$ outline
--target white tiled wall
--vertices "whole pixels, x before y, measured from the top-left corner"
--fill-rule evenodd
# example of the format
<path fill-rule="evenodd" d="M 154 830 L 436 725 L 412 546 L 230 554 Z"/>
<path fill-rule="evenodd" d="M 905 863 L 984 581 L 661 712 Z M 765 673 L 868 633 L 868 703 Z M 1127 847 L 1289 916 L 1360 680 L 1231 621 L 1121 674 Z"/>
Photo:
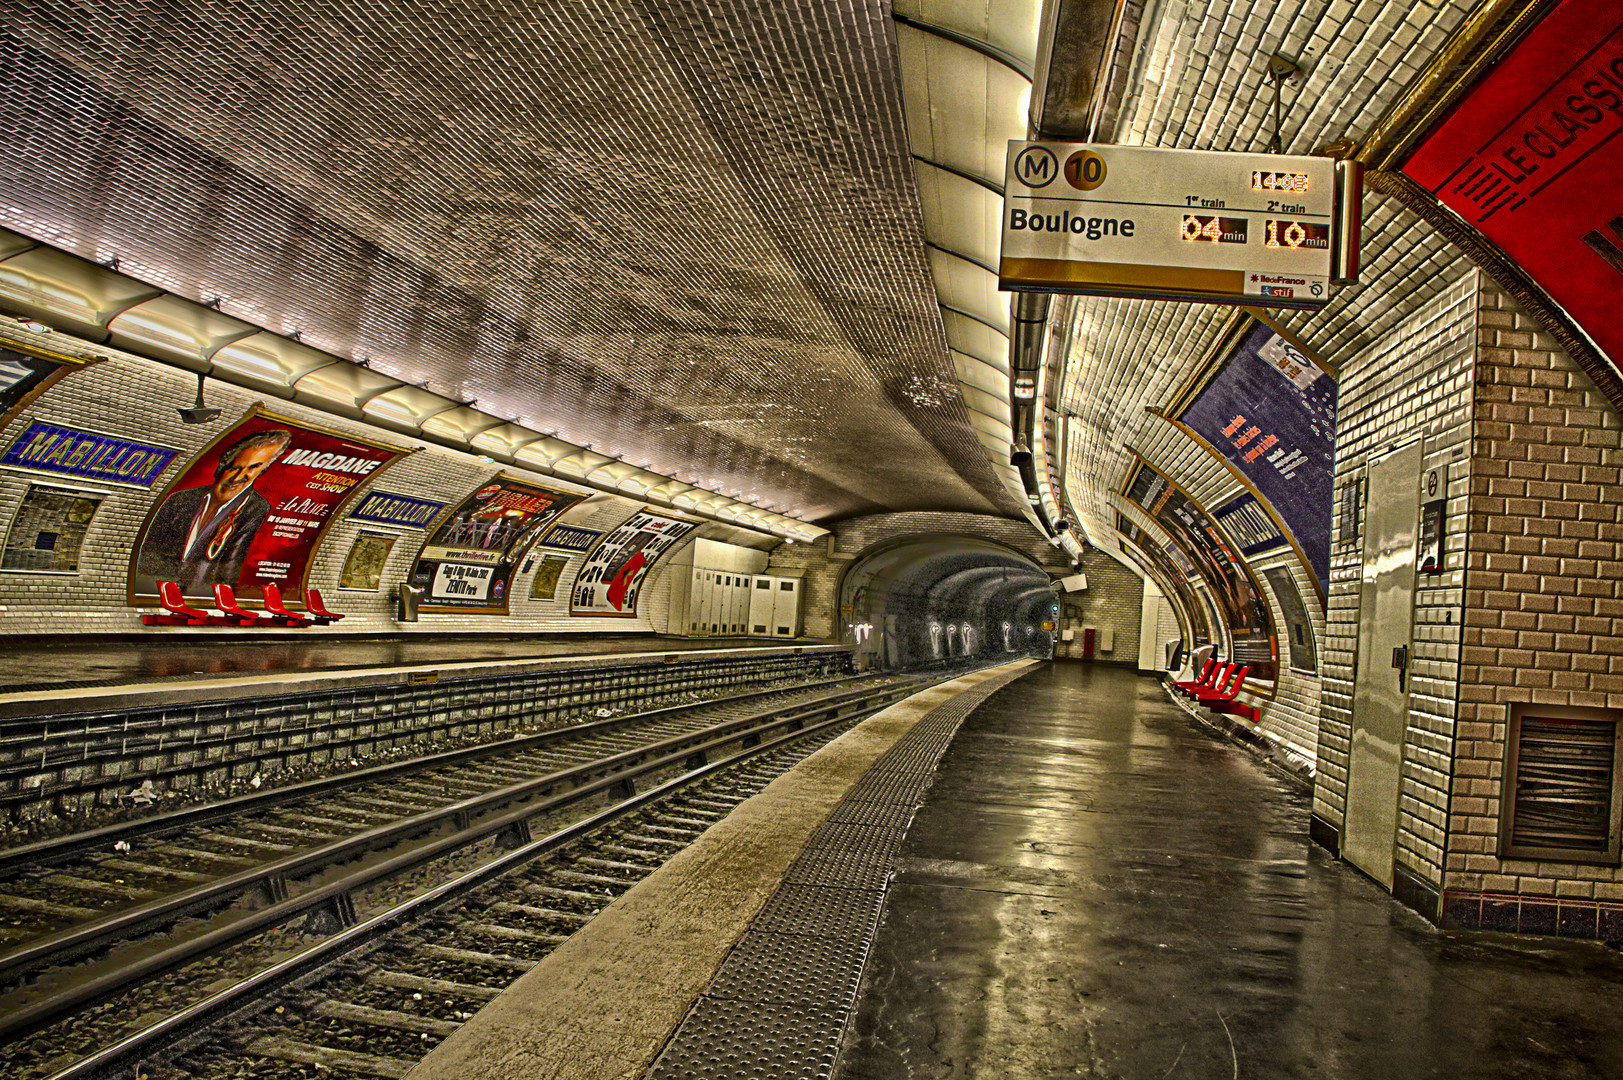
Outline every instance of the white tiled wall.
<path fill-rule="evenodd" d="M 126 604 L 129 560 L 135 537 L 152 503 L 191 457 L 258 399 L 270 410 L 310 424 L 405 447 L 424 447 L 393 464 L 368 490 L 385 490 L 453 504 L 500 471 L 564 490 L 584 490 L 559 479 L 479 460 L 476 456 L 417 441 L 312 409 L 211 381 L 207 388 L 208 404 L 224 409 L 222 419 L 207 425 L 182 425 L 175 410 L 196 394 L 193 376 L 142 358 L 97 348 L 111 359 L 65 376 L 0 432 L 0 446 L 8 445 L 34 418 L 180 450 L 151 489 L 0 467 L 0 529 L 7 529 L 30 482 L 106 493 L 85 537 L 78 573 L 63 575 L 0 571 L 0 634 L 207 633 L 179 628 L 141 626 L 140 611 Z M 341 518 L 332 524 L 312 560 L 309 580 L 346 619 L 323 630 L 262 630 L 268 634 L 470 631 L 591 632 L 622 633 L 665 629 L 670 592 L 666 563 L 656 566 L 643 586 L 635 618 L 572 618 L 569 613 L 570 586 L 586 555 L 572 553 L 552 602 L 530 599 L 531 574 L 520 573 L 513 582 L 509 616 L 424 614 L 416 624 L 395 622 L 389 587 L 407 579 L 425 536 L 424 529 L 395 528 Z M 398 533 L 377 591 L 340 590 L 338 580 L 355 537 L 363 531 Z M 622 523 L 642 504 L 619 496 L 591 492 L 564 520 L 604 532 Z M 58 335 L 35 336 L 18 329 L 16 338 L 70 353 L 84 351 L 83 343 L 70 343 Z M 708 522 L 693 535 L 735 541 L 746 538 L 742 530 Z"/>

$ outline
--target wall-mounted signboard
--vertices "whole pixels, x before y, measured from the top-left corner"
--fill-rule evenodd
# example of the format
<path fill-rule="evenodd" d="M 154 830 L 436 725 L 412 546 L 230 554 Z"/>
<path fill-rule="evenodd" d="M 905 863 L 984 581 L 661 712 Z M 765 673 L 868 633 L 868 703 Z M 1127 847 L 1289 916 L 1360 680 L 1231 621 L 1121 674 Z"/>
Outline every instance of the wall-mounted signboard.
<path fill-rule="evenodd" d="M 1214 357 L 1179 395 L 1164 415 L 1218 458 L 1254 493 L 1282 527 L 1283 540 L 1293 541 L 1317 580 L 1321 597 L 1327 592 L 1333 507 L 1333 475 L 1338 384 L 1335 374 L 1307 348 L 1268 322 L 1242 314 L 1223 338 Z M 1241 542 L 1242 550 L 1249 555 L 1264 551 Z"/>
<path fill-rule="evenodd" d="M 586 496 L 545 487 L 500 474 L 471 493 L 437 522 L 419 555 L 411 583 L 425 591 L 420 611 L 506 615 L 510 607 L 511 584 L 522 558 L 548 527 Z"/>
<path fill-rule="evenodd" d="M 157 581 L 176 580 L 185 596 L 212 600 L 213 584 L 230 584 L 243 604 L 259 605 L 263 583 L 275 583 L 288 605 L 302 604 L 309 565 L 323 536 L 346 503 L 410 450 L 312 426 L 253 406 L 243 419 L 214 439 L 187 464 L 151 508 L 134 547 L 128 589 L 130 604 L 151 603 L 157 597 Z"/>
<path fill-rule="evenodd" d="M 1198 566 L 1201 574 L 1229 629 L 1234 660 L 1251 666 L 1250 678 L 1271 682 L 1276 676 L 1276 642 L 1271 612 L 1245 562 L 1203 508 L 1147 462 L 1138 461 L 1121 494 L 1152 517 Z"/>
<path fill-rule="evenodd" d="M 1363 156 L 1372 167 L 1372 186 L 1400 199 L 1464 249 L 1545 323 L 1613 401 L 1623 408 L 1623 322 L 1617 315 L 1623 288 L 1623 98 L 1623 5 L 1614 0 L 1564 0 L 1538 5 L 1505 5 L 1506 19 L 1473 21 L 1407 95 L 1379 125 Z"/>
<path fill-rule="evenodd" d="M 1013 141 L 1009 143 L 999 276 L 1002 289 L 1314 308 L 1327 301 L 1343 243 L 1337 215 L 1337 162 L 1324 158 L 1068 143 Z"/>

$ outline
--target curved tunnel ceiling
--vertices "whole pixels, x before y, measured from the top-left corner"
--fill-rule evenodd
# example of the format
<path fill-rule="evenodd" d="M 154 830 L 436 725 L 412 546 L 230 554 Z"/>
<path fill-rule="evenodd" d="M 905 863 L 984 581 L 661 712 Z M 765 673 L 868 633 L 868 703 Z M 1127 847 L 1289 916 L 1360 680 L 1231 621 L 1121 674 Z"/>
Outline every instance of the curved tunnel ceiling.
<path fill-rule="evenodd" d="M 13 8 L 0 38 L 7 76 L 0 99 L 16 123 L 0 154 L 8 184 L 0 223 L 194 300 L 345 357 L 369 358 L 373 370 L 612 458 L 812 522 L 883 510 L 932 509 L 1019 514 L 972 427 L 946 343 L 921 222 L 888 4 L 880 0 L 728 4 L 703 8 L 641 0 L 602 0 L 592 5 L 415 4 L 404 7 L 317 7 L 288 0 L 191 10 L 115 0 L 99 5 Z"/>

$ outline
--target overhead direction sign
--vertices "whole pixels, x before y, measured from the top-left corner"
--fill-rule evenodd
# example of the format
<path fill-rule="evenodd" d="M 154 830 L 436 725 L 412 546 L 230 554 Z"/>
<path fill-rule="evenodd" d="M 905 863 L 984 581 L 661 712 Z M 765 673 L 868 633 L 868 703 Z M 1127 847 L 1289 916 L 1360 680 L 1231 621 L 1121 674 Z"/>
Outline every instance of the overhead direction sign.
<path fill-rule="evenodd" d="M 1002 289 L 1313 308 L 1326 302 L 1336 265 L 1336 162 L 1327 158 L 1011 140 L 1009 144 L 999 274 Z"/>

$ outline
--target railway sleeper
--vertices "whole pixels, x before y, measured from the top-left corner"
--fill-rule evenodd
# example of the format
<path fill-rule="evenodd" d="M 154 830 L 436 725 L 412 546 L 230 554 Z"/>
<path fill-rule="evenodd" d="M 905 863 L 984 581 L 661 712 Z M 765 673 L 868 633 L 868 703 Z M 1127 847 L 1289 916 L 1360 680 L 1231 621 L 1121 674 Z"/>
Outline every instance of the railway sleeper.
<path fill-rule="evenodd" d="M 324 999 L 315 1005 L 314 1012 L 322 1017 L 412 1033 L 428 1033 L 442 1038 L 451 1034 L 459 1027 L 459 1023 L 441 1020 L 431 1017 L 395 1010 L 387 1010 L 346 1003 L 331 999 Z"/>
<path fill-rule="evenodd" d="M 511 901 L 498 901 L 489 905 L 485 910 L 498 915 L 518 915 L 541 920 L 584 925 L 591 920 L 593 916 L 556 909 L 516 903 Z"/>
<path fill-rule="evenodd" d="M 387 969 L 380 969 L 367 974 L 364 978 L 368 984 L 427 994 L 439 994 L 471 1000 L 487 1002 L 496 998 L 502 991 L 498 988 L 433 978 Z"/>
<path fill-rule="evenodd" d="M 243 1048 L 249 1054 L 270 1059 L 327 1068 L 336 1067 L 369 1076 L 381 1077 L 387 1080 L 404 1077 L 418 1062 L 322 1046 L 280 1036 L 262 1036 L 251 1041 Z"/>

